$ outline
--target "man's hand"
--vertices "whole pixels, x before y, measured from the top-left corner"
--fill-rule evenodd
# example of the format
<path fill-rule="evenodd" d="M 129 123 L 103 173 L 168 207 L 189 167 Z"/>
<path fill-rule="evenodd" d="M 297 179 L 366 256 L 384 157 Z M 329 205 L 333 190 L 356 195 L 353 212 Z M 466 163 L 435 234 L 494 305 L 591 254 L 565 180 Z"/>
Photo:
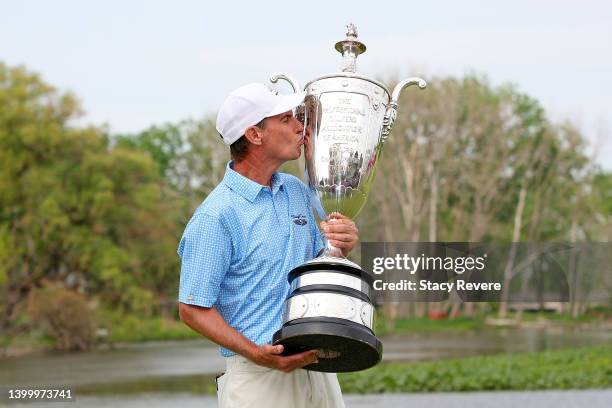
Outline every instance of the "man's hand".
<path fill-rule="evenodd" d="M 287 372 L 317 362 L 316 349 L 289 356 L 281 356 L 283 349 L 282 345 L 273 346 L 268 344 L 259 346 L 228 325 L 214 307 L 209 308 L 179 303 L 179 316 L 188 326 L 214 342 L 247 358 L 257 364 Z"/>
<path fill-rule="evenodd" d="M 317 350 L 312 350 L 288 356 L 283 356 L 279 355 L 283 352 L 283 345 L 273 345 L 265 344 L 257 347 L 250 359 L 255 363 L 259 365 L 279 370 L 287 373 L 299 368 L 318 362 L 316 354 Z"/>
<path fill-rule="evenodd" d="M 347 256 L 357 243 L 358 239 L 358 230 L 355 224 L 352 220 L 337 212 L 329 214 L 327 221 L 322 221 L 320 225 L 331 245 L 341 250 L 344 256 Z"/>

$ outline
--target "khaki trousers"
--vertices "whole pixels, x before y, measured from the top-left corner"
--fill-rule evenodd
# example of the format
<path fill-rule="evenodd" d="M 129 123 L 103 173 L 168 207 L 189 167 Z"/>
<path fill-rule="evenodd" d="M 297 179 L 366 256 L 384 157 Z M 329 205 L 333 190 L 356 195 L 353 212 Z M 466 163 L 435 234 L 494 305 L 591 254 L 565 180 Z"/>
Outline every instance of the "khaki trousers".
<path fill-rule="evenodd" d="M 272 407 L 293 408 L 343 408 L 344 404 L 336 374 L 315 372 L 301 369 L 297 369 L 289 373 L 257 365 L 242 356 L 238 355 L 226 358 L 226 373 L 217 379 L 218 389 L 217 393 L 220 408 L 268 408 Z"/>

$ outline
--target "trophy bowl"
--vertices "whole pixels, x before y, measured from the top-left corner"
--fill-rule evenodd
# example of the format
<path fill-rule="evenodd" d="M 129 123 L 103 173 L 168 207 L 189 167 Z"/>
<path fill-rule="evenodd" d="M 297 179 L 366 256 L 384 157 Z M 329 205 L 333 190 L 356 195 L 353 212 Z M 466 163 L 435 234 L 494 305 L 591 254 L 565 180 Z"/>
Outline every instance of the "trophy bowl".
<path fill-rule="evenodd" d="M 324 76 L 309 82 L 305 85 L 306 96 L 299 115 L 304 124 L 304 153 L 306 165 L 305 177 L 312 205 L 321 220 L 337 211 L 353 220 L 364 206 L 374 180 L 378 158 L 396 117 L 399 94 L 405 87 L 415 84 L 422 88 L 426 86 L 425 81 L 419 78 L 409 78 L 400 82 L 391 94 L 382 83 L 355 73 L 356 57 L 367 49 L 358 39 L 355 27 L 349 24 L 346 39 L 337 43 L 336 48 L 343 56 L 342 72 Z M 375 311 L 371 301 L 373 279 L 372 275 L 344 257 L 341 251 L 328 243 L 321 255 L 289 272 L 290 293 L 284 304 L 282 327 L 273 335 L 273 344 L 283 344 L 285 354 L 316 349 L 319 363 L 303 367 L 310 370 L 329 372 L 345 372 L 366 369 L 378 363 L 382 357 L 382 344 L 373 332 Z M 288 75 L 279 72 L 271 77 L 272 82 L 283 79 L 289 82 L 295 91 L 301 90 L 296 81 Z"/>

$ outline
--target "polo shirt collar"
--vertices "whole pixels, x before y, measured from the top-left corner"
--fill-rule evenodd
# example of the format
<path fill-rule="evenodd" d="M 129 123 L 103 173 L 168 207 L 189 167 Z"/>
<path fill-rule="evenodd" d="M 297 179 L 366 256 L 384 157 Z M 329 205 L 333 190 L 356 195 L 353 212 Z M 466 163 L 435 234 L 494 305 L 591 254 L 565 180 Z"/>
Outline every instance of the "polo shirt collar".
<path fill-rule="evenodd" d="M 242 175 L 233 169 L 233 161 L 229 161 L 226 167 L 226 172 L 224 176 L 223 182 L 231 189 L 242 196 L 249 201 L 253 202 L 261 190 L 268 188 Z M 282 186 L 284 179 L 277 171 L 272 176 L 272 194 L 276 194 Z"/>

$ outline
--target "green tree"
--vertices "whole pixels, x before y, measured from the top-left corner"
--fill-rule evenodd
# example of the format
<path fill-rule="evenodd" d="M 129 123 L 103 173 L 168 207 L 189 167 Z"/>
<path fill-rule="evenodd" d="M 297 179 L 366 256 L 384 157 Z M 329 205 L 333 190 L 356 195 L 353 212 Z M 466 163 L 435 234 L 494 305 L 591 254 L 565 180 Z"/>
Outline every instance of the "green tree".
<path fill-rule="evenodd" d="M 174 291 L 178 266 L 175 251 L 180 232 L 175 224 L 177 201 L 163 196 L 164 182 L 154 161 L 142 152 L 118 146 L 111 147 L 108 136 L 95 127 L 76 128 L 71 122 L 80 115 L 79 104 L 72 94 L 59 92 L 22 67 L 12 68 L 0 63 L 0 261 L 0 291 L 1 295 L 0 326 L 3 330 L 10 327 L 32 289 L 42 285 L 44 279 L 82 293 L 95 294 L 106 304 L 122 309 L 142 312 L 151 310 L 158 295 Z"/>
<path fill-rule="evenodd" d="M 198 121 L 189 119 L 181 121 L 175 124 L 169 123 L 161 125 L 155 125 L 136 134 L 124 134 L 115 136 L 114 141 L 118 147 L 124 147 L 146 153 L 157 165 L 160 175 L 165 178 L 167 185 L 170 189 L 167 194 L 181 197 L 187 205 L 183 213 L 181 223 L 185 222 L 184 218 L 207 196 L 223 177 L 225 170 L 225 165 L 229 159 L 229 148 L 224 145 L 215 129 L 213 120 L 208 117 Z"/>

